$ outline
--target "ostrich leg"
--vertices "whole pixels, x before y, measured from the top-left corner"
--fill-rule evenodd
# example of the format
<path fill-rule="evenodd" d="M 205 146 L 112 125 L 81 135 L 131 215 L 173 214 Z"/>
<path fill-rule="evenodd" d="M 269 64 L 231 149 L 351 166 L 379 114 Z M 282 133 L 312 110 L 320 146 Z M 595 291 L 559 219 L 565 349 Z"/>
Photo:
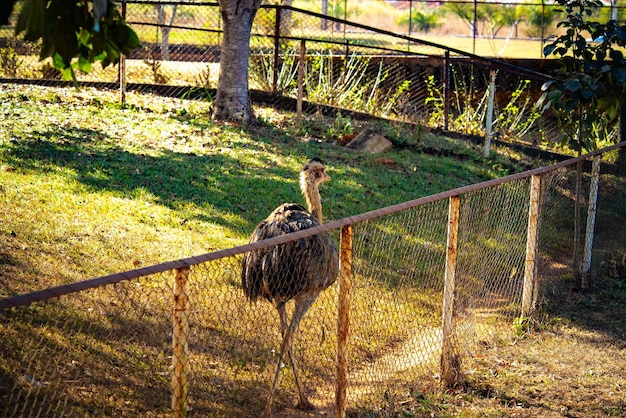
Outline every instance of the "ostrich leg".
<path fill-rule="evenodd" d="M 287 317 L 284 303 L 278 305 L 278 307 L 281 323 L 281 329 L 283 336 L 277 363 L 274 379 L 267 400 L 266 406 L 262 417 L 266 418 L 271 417 L 271 408 L 282 361 L 285 351 L 288 353 L 298 388 L 300 401 L 295 406 L 300 409 L 314 409 L 314 406 L 309 402 L 298 374 L 295 358 L 292 351 L 293 336 L 298 327 L 301 320 L 315 300 L 318 294 L 307 297 L 296 297 L 294 311 L 289 325 L 287 328 Z"/>
<path fill-rule="evenodd" d="M 300 397 L 300 400 L 297 406 L 302 409 L 312 409 L 313 407 L 308 401 L 304 393 L 304 387 L 301 382 L 301 380 L 297 372 L 297 368 L 295 356 L 292 348 L 292 344 L 291 342 L 287 351 L 294 374 Z M 287 328 L 287 316 L 284 302 L 278 309 L 279 310 L 281 326 L 281 334 L 284 339 Z M 298 324 L 295 324 L 294 333 L 297 328 Z M 304 311 L 308 310 L 308 306 Z M 303 317 L 304 313 L 300 316 Z M 298 319 L 298 323 L 301 321 Z"/>

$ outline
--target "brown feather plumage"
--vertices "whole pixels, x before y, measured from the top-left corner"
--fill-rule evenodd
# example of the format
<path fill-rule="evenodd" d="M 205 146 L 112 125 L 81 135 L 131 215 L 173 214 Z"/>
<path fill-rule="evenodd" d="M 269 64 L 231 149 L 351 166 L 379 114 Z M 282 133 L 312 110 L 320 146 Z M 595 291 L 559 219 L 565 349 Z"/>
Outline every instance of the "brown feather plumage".
<path fill-rule="evenodd" d="M 269 416 L 271 412 L 271 405 L 281 359 L 285 351 L 289 354 L 298 387 L 300 397 L 299 406 L 305 408 L 312 407 L 307 399 L 300 381 L 291 348 L 292 337 L 301 319 L 320 293 L 334 283 L 338 274 L 338 253 L 330 234 L 326 232 L 262 250 L 246 253 L 242 265 L 242 284 L 245 294 L 251 302 L 263 298 L 275 304 L 280 314 L 283 341 L 273 384 L 268 399 L 264 415 Z M 298 204 L 290 203 L 279 206 L 264 220 L 257 225 L 250 239 L 251 243 L 320 225 L 322 221 L 321 201 L 318 188 L 320 183 L 330 180 L 321 161 L 314 158 L 303 166 L 300 177 L 300 186 L 308 206 L 308 210 Z M 287 326 L 285 303 L 291 299 L 295 300 L 294 313 Z"/>

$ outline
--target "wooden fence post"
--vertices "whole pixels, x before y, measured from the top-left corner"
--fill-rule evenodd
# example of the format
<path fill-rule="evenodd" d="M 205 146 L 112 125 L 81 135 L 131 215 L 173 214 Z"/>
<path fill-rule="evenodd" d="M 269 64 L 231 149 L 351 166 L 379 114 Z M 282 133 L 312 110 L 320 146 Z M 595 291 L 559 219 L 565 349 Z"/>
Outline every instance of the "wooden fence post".
<path fill-rule="evenodd" d="M 347 379 L 347 360 L 349 325 L 349 312 L 352 262 L 353 230 L 352 225 L 348 225 L 341 228 L 340 251 L 339 301 L 338 305 L 337 346 L 336 385 L 335 408 L 337 418 L 345 418 Z"/>
<path fill-rule="evenodd" d="M 533 175 L 531 179 L 531 188 L 530 193 L 526 252 L 523 291 L 522 302 L 521 317 L 528 316 L 534 308 L 533 296 L 536 285 L 536 258 L 538 239 L 539 212 L 540 204 L 541 177 L 538 175 Z"/>
<path fill-rule="evenodd" d="M 450 54 L 447 49 L 444 54 L 443 69 L 442 77 L 443 81 L 443 126 L 444 130 L 448 130 L 449 126 L 450 101 L 451 93 L 451 75 Z"/>
<path fill-rule="evenodd" d="M 297 97 L 297 116 L 298 126 L 301 126 L 302 110 L 303 103 L 304 85 L 305 68 L 306 48 L 306 44 L 304 39 L 302 39 L 300 45 L 300 57 L 298 69 L 298 74 Z"/>
<path fill-rule="evenodd" d="M 586 227 L 585 244 L 583 258 L 581 284 L 581 288 L 585 289 L 589 287 L 589 277 L 592 259 L 592 251 L 594 236 L 594 232 L 597 204 L 599 179 L 601 156 L 599 154 L 593 158 L 588 206 L 587 223 Z"/>
<path fill-rule="evenodd" d="M 187 339 L 189 332 L 189 324 L 187 315 L 188 303 L 188 284 L 187 282 L 190 269 L 187 266 L 179 269 L 174 269 L 175 279 L 173 293 L 174 297 L 173 318 L 173 337 L 172 344 L 173 348 L 172 363 L 172 404 L 173 416 L 177 418 L 187 417 L 187 400 L 188 388 L 187 375 L 188 346 Z"/>
<path fill-rule="evenodd" d="M 489 94 L 488 97 L 488 107 L 486 117 L 485 135 L 484 156 L 485 158 L 489 158 L 492 138 L 493 132 L 492 126 L 493 122 L 494 104 L 495 98 L 495 82 L 497 73 L 493 68 L 490 72 Z"/>
<path fill-rule="evenodd" d="M 578 161 L 576 165 L 576 187 L 575 196 L 574 233 L 574 250 L 572 263 L 575 274 L 575 282 L 574 284 L 575 288 L 581 288 L 582 284 L 580 258 L 580 221 L 581 223 L 580 214 L 580 209 L 582 197 L 581 185 L 582 181 L 582 161 Z M 580 157 L 580 152 L 578 154 Z"/>
<path fill-rule="evenodd" d="M 460 359 L 456 352 L 452 338 L 454 329 L 453 319 L 454 313 L 455 277 L 456 273 L 459 219 L 460 196 L 451 196 L 449 203 L 449 213 L 447 239 L 447 248 L 445 272 L 442 327 L 442 347 L 440 367 L 441 367 L 441 383 L 443 387 L 450 387 L 455 385 L 459 382 L 460 372 Z"/>

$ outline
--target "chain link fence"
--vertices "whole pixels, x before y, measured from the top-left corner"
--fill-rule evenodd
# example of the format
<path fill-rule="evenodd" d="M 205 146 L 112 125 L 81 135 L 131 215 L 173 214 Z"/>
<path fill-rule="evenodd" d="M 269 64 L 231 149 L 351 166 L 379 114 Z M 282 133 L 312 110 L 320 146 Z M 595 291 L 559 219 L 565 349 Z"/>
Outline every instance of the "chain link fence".
<path fill-rule="evenodd" d="M 336 409 L 393 416 L 413 391 L 428 390 L 462 381 L 463 370 L 496 342 L 513 336 L 518 325 L 541 305 L 562 279 L 576 271 L 571 260 L 575 251 L 585 260 L 585 228 L 580 229 L 580 244 L 575 246 L 574 227 L 577 161 L 581 162 L 583 173 L 582 225 L 588 224 L 587 213 L 596 213 L 590 278 L 624 268 L 626 243 L 625 212 L 626 165 L 617 163 L 617 146 L 611 149 L 554 165 L 450 191 L 336 221 L 295 234 L 186 259 L 0 300 L 0 414 L 7 417 L 62 416 L 244 416 L 261 413 L 273 378 L 282 337 L 277 309 L 267 301 L 249 302 L 241 286 L 242 262 L 246 253 L 270 249 L 289 242 L 302 243 L 314 234 L 329 232 L 341 250 L 342 274 L 338 282 L 322 292 L 301 323 L 292 346 L 302 381 L 319 413 L 333 413 Z M 292 408 L 297 391 L 291 367 L 283 363 L 273 408 L 281 416 L 298 416 Z M 595 212 L 586 211 L 594 199 L 591 163 L 602 156 Z M 345 347 L 343 328 L 348 327 L 346 369 L 340 366 Z M 290 270 L 302 260 L 293 259 L 283 267 Z M 346 404 L 338 400 L 342 389 L 348 394 Z"/>
<path fill-rule="evenodd" d="M 263 5 L 257 15 L 252 29 L 249 85 L 253 103 L 300 113 L 305 117 L 326 116 L 328 126 L 341 117 L 358 119 L 375 117 L 406 122 L 499 140 L 509 140 L 552 146 L 558 141 L 560 134 L 555 120 L 549 111 L 540 114 L 533 106 L 541 93 L 541 87 L 555 63 L 549 59 L 533 70 L 501 61 L 483 58 L 464 51 L 425 40 L 305 10 L 285 6 Z M 105 69 L 95 66 L 90 74 L 78 74 L 78 83 L 112 89 L 133 90 L 203 100 L 213 100 L 220 70 L 219 61 L 222 36 L 222 23 L 217 3 L 129 1 L 118 3 L 129 23 L 138 33 L 142 46 L 118 64 Z M 0 28 L 0 81 L 57 85 L 62 84 L 59 73 L 46 61 L 38 61 L 38 45 L 14 38 L 11 26 Z M 523 61 L 524 65 L 536 65 L 531 61 Z"/>

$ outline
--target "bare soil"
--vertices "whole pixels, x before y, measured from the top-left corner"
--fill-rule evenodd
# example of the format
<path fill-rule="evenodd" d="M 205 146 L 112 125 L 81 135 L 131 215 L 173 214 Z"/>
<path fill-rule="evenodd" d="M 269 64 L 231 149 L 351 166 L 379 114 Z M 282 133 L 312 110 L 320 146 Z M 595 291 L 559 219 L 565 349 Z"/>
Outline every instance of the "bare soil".
<path fill-rule="evenodd" d="M 463 359 L 464 384 L 460 387 L 442 392 L 426 386 L 419 389 L 419 383 L 407 385 L 406 398 L 390 402 L 377 411 L 349 411 L 348 416 L 356 417 L 387 416 L 441 417 L 448 416 L 473 417 L 626 417 L 626 313 L 626 268 L 618 262 L 606 268 L 603 276 L 596 278 L 592 289 L 584 292 L 575 291 L 573 278 L 558 276 L 564 272 L 563 265 L 556 263 L 551 266 L 551 273 L 559 277 L 552 277 L 544 293 L 544 298 L 529 332 L 502 341 L 484 342 L 488 346 L 478 357 Z"/>
<path fill-rule="evenodd" d="M 573 278 L 569 278 L 565 264 L 552 263 L 541 306 L 528 331 L 514 337 L 497 341 L 484 341 L 480 355 L 463 358 L 464 381 L 460 387 L 443 391 L 437 387 L 438 377 L 422 382 L 408 382 L 404 385 L 405 395 L 387 398 L 378 409 L 348 409 L 347 417 L 626 417 L 626 308 L 626 268 L 619 263 L 606 267 L 603 277 L 597 277 L 591 290 L 583 292 L 575 291 Z M 275 412 L 276 417 L 297 417 L 334 416 L 333 399 L 316 399 L 317 411 L 300 411 L 291 407 L 278 408 Z M 393 356 L 393 364 L 404 364 L 397 359 L 404 357 L 410 360 L 416 357 L 402 347 L 414 350 L 414 344 L 405 344 L 379 361 L 387 361 L 389 356 Z M 353 384 L 348 394 L 348 405 L 362 394 L 359 386 Z M 352 371 L 350 379 L 358 378 L 359 371 Z"/>

